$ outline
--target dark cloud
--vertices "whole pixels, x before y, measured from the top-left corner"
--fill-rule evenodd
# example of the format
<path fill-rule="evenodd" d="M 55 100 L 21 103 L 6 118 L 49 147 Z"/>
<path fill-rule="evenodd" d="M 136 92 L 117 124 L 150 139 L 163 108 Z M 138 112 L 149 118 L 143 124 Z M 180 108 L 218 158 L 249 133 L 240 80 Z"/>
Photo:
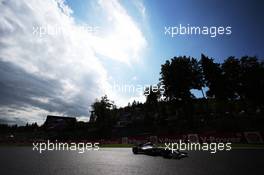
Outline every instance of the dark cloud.
<path fill-rule="evenodd" d="M 17 125 L 24 125 L 27 123 L 25 121 L 20 119 L 20 118 L 17 117 L 12 119 L 6 118 L 0 119 L 0 124 Z"/>
<path fill-rule="evenodd" d="M 84 116 L 88 114 L 88 107 L 81 102 L 82 98 L 74 98 L 71 102 L 67 102 L 62 98 L 62 94 L 63 88 L 60 82 L 57 80 L 45 78 L 31 74 L 25 71 L 21 68 L 17 66 L 10 62 L 0 61 L 0 108 L 6 107 L 11 108 L 15 111 L 7 111 L 10 112 L 14 112 L 18 109 L 22 110 L 27 107 L 31 106 L 46 110 L 47 111 L 60 113 L 69 116 Z M 46 102 L 45 99 L 49 99 Z M 4 115 L 2 111 L 1 115 Z"/>

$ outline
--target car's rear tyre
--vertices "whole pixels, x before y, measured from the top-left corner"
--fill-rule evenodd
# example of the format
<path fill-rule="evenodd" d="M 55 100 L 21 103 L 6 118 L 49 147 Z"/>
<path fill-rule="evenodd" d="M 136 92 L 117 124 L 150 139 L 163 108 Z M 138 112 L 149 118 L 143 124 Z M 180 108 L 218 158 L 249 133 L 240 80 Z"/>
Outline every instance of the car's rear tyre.
<path fill-rule="evenodd" d="M 137 147 L 133 147 L 132 150 L 132 151 L 134 154 L 138 154 L 138 148 Z"/>

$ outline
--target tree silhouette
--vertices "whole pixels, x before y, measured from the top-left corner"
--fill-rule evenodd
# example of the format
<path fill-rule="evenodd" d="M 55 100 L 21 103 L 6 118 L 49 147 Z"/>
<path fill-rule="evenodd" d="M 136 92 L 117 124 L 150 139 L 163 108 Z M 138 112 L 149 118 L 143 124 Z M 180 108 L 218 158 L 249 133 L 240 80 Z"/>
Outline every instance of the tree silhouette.
<path fill-rule="evenodd" d="M 227 99 L 227 92 L 225 79 L 223 75 L 223 72 L 219 63 L 214 63 L 213 59 L 209 59 L 209 58 L 202 54 L 201 57 L 200 63 L 202 68 L 204 79 L 206 85 L 209 89 L 206 94 L 209 97 L 215 98 L 220 100 L 224 100 Z"/>
<path fill-rule="evenodd" d="M 222 90 L 226 90 L 226 94 L 228 99 L 233 100 L 240 98 L 239 94 L 241 90 L 241 76 L 242 70 L 240 64 L 240 60 L 235 58 L 236 57 L 228 57 L 230 58 L 226 59 L 222 65 L 223 74 L 225 81 L 225 88 Z"/>
<path fill-rule="evenodd" d="M 175 99 L 180 100 L 185 100 L 190 99 L 194 97 L 189 90 L 193 89 L 197 89 L 201 90 L 203 86 L 203 81 L 200 67 L 196 59 L 184 56 L 183 57 L 179 56 L 181 57 L 176 57 L 172 58 L 169 62 L 167 59 L 166 63 L 161 66 L 161 79 L 160 77 L 161 84 L 165 86 L 165 90 L 164 94 L 167 100 L 171 100 Z"/>
<path fill-rule="evenodd" d="M 91 111 L 93 119 L 97 127 L 100 129 L 106 130 L 108 128 L 113 124 L 114 116 L 112 115 L 113 113 L 113 109 L 117 108 L 116 107 L 113 102 L 110 101 L 106 95 L 102 97 L 101 96 L 101 100 L 97 100 L 91 105 L 92 109 L 92 111 Z"/>
<path fill-rule="evenodd" d="M 257 104 L 262 104 L 263 106 L 264 91 L 263 93 L 264 85 L 264 64 L 263 62 L 259 62 L 256 57 L 251 57 L 245 56 L 247 57 L 242 57 L 240 61 L 241 69 L 241 80 L 240 85 L 241 83 L 240 95 L 242 99 L 247 100 L 248 100 Z"/>

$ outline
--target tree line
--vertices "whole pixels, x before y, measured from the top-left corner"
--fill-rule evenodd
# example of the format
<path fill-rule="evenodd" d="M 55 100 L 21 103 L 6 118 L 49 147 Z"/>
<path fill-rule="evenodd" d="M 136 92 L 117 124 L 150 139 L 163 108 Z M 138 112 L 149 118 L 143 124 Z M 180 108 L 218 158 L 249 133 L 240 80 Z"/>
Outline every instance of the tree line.
<path fill-rule="evenodd" d="M 240 109 L 244 112 L 250 111 L 254 113 L 263 113 L 264 100 L 264 62 L 256 57 L 246 56 L 239 58 L 233 57 L 229 57 L 221 63 L 215 62 L 213 58 L 201 54 L 201 58 L 197 59 L 192 57 L 182 56 L 177 56 L 165 61 L 161 66 L 159 82 L 157 86 L 163 86 L 164 91 L 153 91 L 151 89 L 145 89 L 146 102 L 143 104 L 139 103 L 135 103 L 134 106 L 143 106 L 144 119 L 149 121 L 148 125 L 152 125 L 156 120 L 159 126 L 165 119 L 166 115 L 166 110 L 171 110 L 174 116 L 175 108 L 185 120 L 189 121 L 188 125 L 192 125 L 194 120 L 194 107 L 197 103 L 197 99 L 203 102 L 203 106 L 207 106 L 206 112 L 203 114 L 205 119 L 208 119 L 209 106 L 216 105 L 222 103 L 226 104 L 224 108 L 225 111 L 232 112 L 232 107 L 227 107 L 227 104 L 238 104 Z M 91 121 L 96 123 L 102 128 L 110 128 L 118 119 L 117 114 L 120 110 L 105 96 L 98 100 L 92 105 L 92 110 Z M 201 91 L 202 98 L 198 99 L 191 91 L 195 89 Z M 154 118 L 155 113 L 158 113 L 158 117 Z M 132 108 L 130 105 L 125 108 Z"/>
<path fill-rule="evenodd" d="M 165 91 L 163 95 L 166 100 L 178 99 L 179 100 L 186 100 L 196 98 L 191 92 L 191 89 L 201 90 L 204 98 L 211 98 L 219 100 L 240 100 L 249 101 L 257 105 L 263 105 L 264 100 L 264 62 L 257 59 L 257 57 L 253 57 L 245 56 L 241 58 L 229 57 L 222 63 L 215 63 L 213 58 L 210 58 L 202 54 L 200 60 L 190 57 L 183 56 L 175 57 L 165 62 L 165 64 L 161 65 L 160 80 L 160 84 L 165 85 Z M 203 89 L 209 89 L 204 93 Z"/>

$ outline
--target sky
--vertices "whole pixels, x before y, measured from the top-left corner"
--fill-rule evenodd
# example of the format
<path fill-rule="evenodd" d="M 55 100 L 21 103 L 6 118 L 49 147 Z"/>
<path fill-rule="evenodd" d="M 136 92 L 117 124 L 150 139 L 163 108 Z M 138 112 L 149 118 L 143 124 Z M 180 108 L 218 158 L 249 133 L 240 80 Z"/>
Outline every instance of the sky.
<path fill-rule="evenodd" d="M 175 56 L 186 55 L 199 59 L 202 53 L 214 58 L 216 62 L 221 62 L 229 56 L 240 57 L 246 55 L 257 56 L 262 60 L 264 56 L 263 42 L 264 20 L 263 1 L 259 0 L 169 0 L 163 1 L 155 0 L 33 0 L 0 0 L 0 123 L 21 124 L 36 122 L 41 125 L 48 114 L 76 117 L 79 120 L 88 121 L 90 112 L 90 106 L 95 100 L 105 94 L 119 106 L 124 106 L 134 100 L 144 102 L 145 98 L 141 90 L 146 86 L 158 83 L 161 64 Z M 232 34 L 228 35 L 224 34 L 213 37 L 209 35 L 177 35 L 173 37 L 165 33 L 165 28 L 179 26 L 202 26 L 209 27 L 216 26 L 231 27 Z M 121 90 L 126 86 L 131 86 L 140 90 Z M 198 97 L 202 94 L 192 91 Z"/>

